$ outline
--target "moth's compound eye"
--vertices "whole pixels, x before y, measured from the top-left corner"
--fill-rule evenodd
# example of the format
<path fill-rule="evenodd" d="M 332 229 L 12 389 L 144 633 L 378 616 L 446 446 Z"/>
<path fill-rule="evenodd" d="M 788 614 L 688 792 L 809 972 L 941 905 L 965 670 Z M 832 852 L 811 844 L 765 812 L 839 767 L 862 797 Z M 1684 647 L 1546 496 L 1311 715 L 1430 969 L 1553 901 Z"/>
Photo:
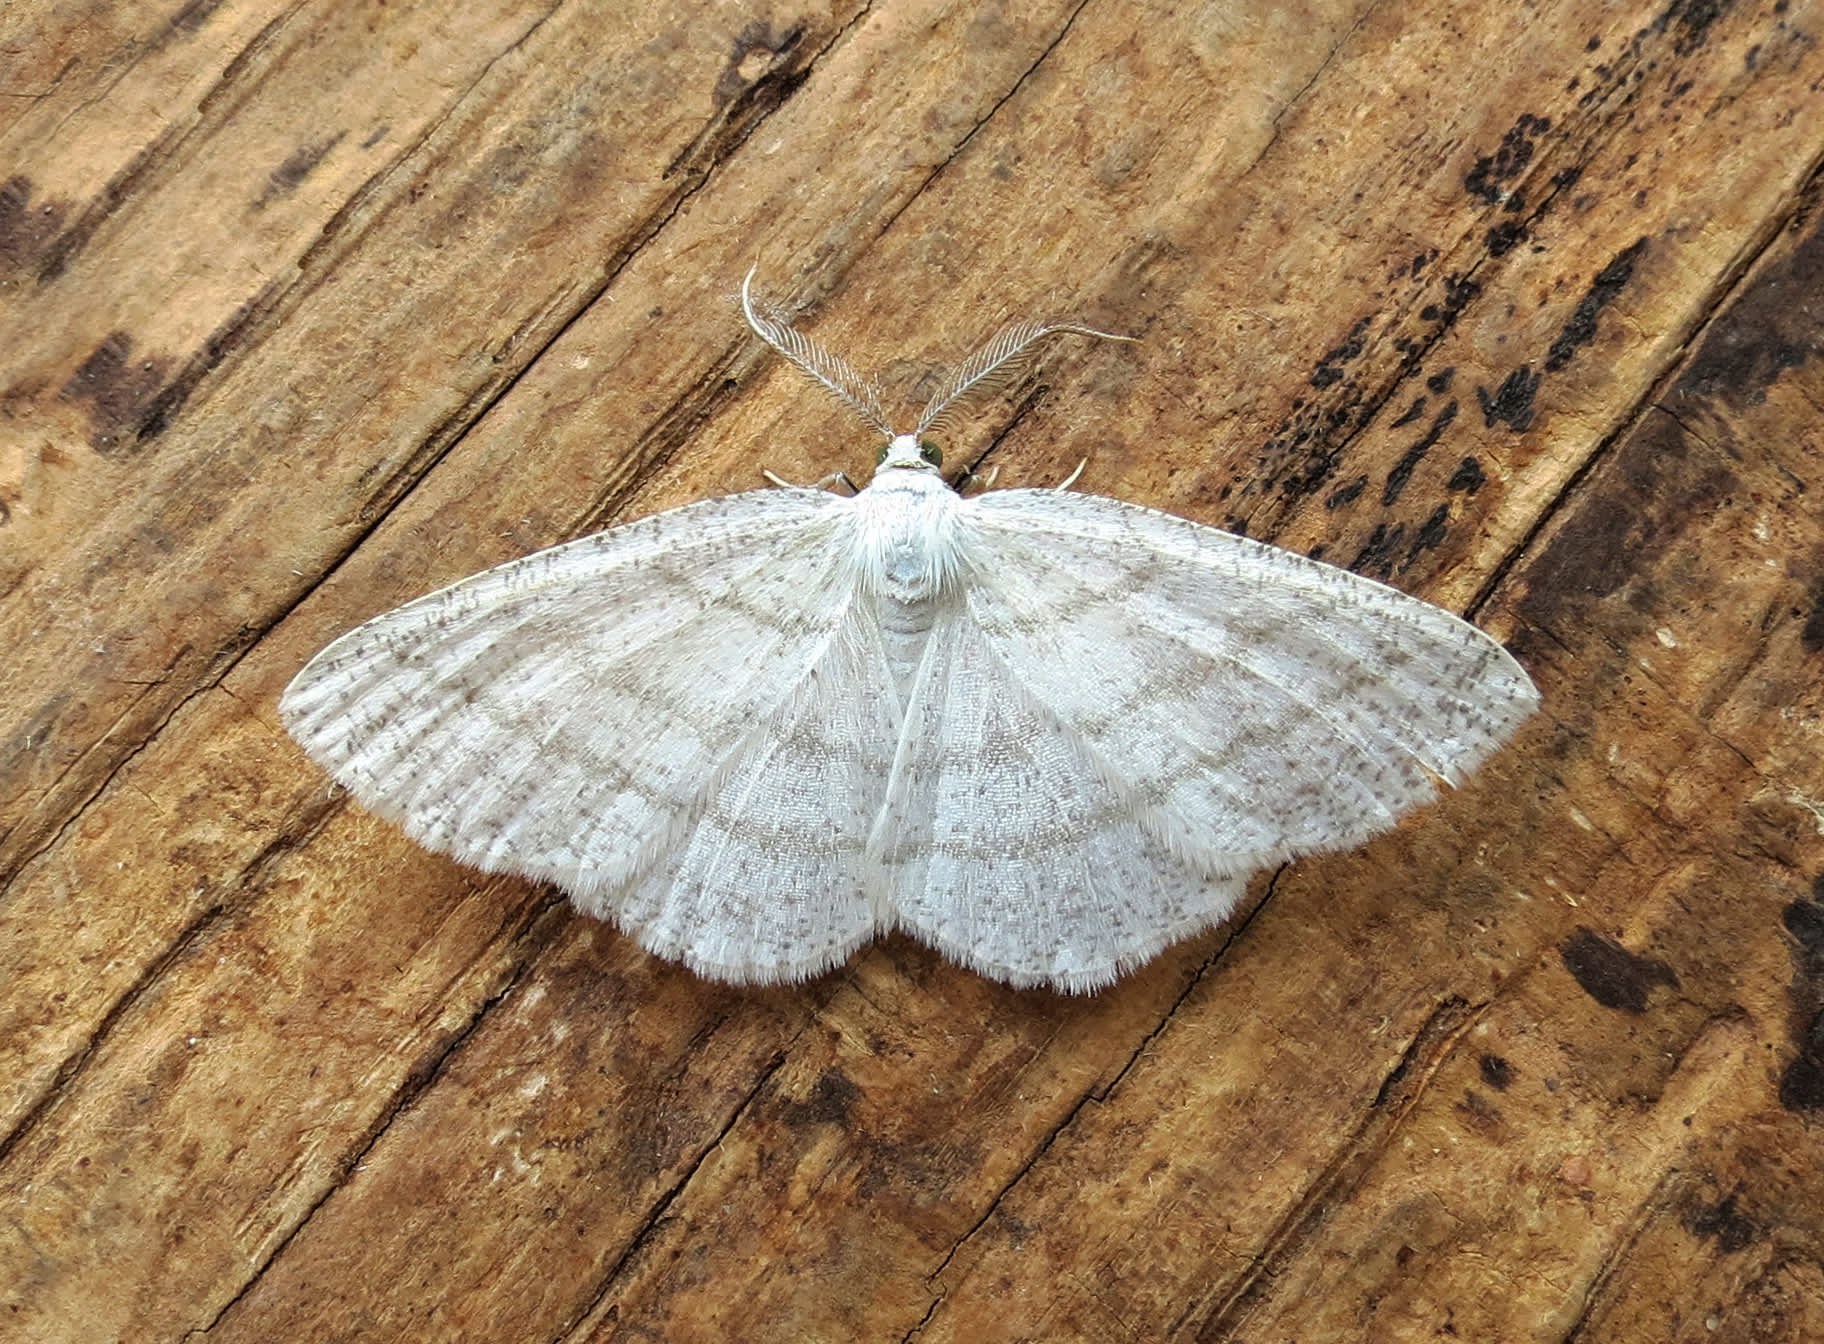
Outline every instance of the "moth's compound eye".
<path fill-rule="evenodd" d="M 929 440 L 920 441 L 919 448 L 920 456 L 926 462 L 935 467 L 942 467 L 942 453 L 938 446 Z"/>
<path fill-rule="evenodd" d="M 879 449 L 877 453 L 876 462 L 877 467 L 883 464 L 887 459 L 889 445 L 883 444 Z"/>

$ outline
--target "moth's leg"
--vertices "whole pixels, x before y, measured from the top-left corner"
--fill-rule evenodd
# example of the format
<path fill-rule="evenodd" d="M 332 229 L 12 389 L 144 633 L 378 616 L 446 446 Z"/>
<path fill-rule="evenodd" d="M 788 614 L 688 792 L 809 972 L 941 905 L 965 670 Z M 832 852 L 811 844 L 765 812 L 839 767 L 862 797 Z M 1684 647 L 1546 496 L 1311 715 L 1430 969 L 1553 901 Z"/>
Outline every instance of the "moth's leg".
<path fill-rule="evenodd" d="M 822 478 L 809 488 L 820 489 L 827 489 L 839 482 L 847 487 L 851 495 L 860 494 L 859 490 L 845 473 L 838 471 Z M 763 469 L 762 474 L 770 483 L 778 487 L 791 489 L 799 487 L 774 473 L 769 469 Z"/>
<path fill-rule="evenodd" d="M 1000 467 L 999 462 L 991 465 L 985 474 L 976 472 L 973 468 L 966 469 L 954 484 L 953 488 L 960 494 L 979 481 L 983 490 L 991 489 L 998 478 Z"/>

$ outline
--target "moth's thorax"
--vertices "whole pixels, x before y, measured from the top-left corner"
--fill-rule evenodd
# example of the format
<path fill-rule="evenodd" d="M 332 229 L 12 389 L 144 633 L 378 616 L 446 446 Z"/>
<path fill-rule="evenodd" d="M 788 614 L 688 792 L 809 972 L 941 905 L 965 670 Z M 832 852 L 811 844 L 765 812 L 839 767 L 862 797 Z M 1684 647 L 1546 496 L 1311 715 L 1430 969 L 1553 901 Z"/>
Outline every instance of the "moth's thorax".
<path fill-rule="evenodd" d="M 928 601 L 953 584 L 960 575 L 959 498 L 933 467 L 887 464 L 878 471 L 871 484 L 855 498 L 858 576 L 863 586 L 886 598 L 908 603 Z"/>

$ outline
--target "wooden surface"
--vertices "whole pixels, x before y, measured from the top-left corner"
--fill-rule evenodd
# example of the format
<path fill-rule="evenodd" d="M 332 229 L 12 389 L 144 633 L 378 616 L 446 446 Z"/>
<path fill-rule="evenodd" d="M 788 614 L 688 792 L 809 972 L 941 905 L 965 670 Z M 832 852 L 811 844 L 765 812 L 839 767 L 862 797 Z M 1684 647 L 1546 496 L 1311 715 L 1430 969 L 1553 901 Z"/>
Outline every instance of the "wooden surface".
<path fill-rule="evenodd" d="M 1512 4 L 748 3 L 13 0 L 0 15 L 0 1271 L 0 1338 L 24 1340 L 1356 1340 L 1798 1341 L 1824 1334 L 1824 3 Z M 1006 990 L 894 937 L 810 986 L 747 992 L 702 983 L 536 888 L 435 859 L 333 793 L 277 726 L 275 696 L 310 653 L 366 617 L 495 561 L 698 496 L 869 466 L 869 435 L 757 346 L 730 301 L 750 265 L 815 333 L 908 400 L 1006 316 L 1075 316 L 1143 339 L 1068 348 L 950 444 L 1012 484 L 1054 483 L 1087 457 L 1083 486 L 1314 552 L 1461 611 L 1507 642 L 1540 683 L 1546 708 L 1472 783 L 1364 849 L 1262 874 L 1241 917 L 1088 1000 Z"/>

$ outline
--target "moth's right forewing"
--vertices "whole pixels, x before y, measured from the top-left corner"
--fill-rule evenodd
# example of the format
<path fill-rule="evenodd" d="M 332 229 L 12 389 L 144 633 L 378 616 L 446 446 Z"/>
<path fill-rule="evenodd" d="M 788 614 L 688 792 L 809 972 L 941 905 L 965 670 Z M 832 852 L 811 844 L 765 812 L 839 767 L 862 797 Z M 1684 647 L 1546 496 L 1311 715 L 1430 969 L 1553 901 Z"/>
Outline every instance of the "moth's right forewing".
<path fill-rule="evenodd" d="M 990 643 L 1029 691 L 1084 738 L 1187 849 L 1215 871 L 1244 871 L 1300 853 L 1352 846 L 1432 796 L 1435 778 L 1458 781 L 1499 745 L 1538 704 L 1529 678 L 1497 643 L 1450 613 L 1349 572 L 1162 513 L 1098 496 L 1010 489 L 967 501 L 983 574 L 970 590 L 970 610 Z"/>

